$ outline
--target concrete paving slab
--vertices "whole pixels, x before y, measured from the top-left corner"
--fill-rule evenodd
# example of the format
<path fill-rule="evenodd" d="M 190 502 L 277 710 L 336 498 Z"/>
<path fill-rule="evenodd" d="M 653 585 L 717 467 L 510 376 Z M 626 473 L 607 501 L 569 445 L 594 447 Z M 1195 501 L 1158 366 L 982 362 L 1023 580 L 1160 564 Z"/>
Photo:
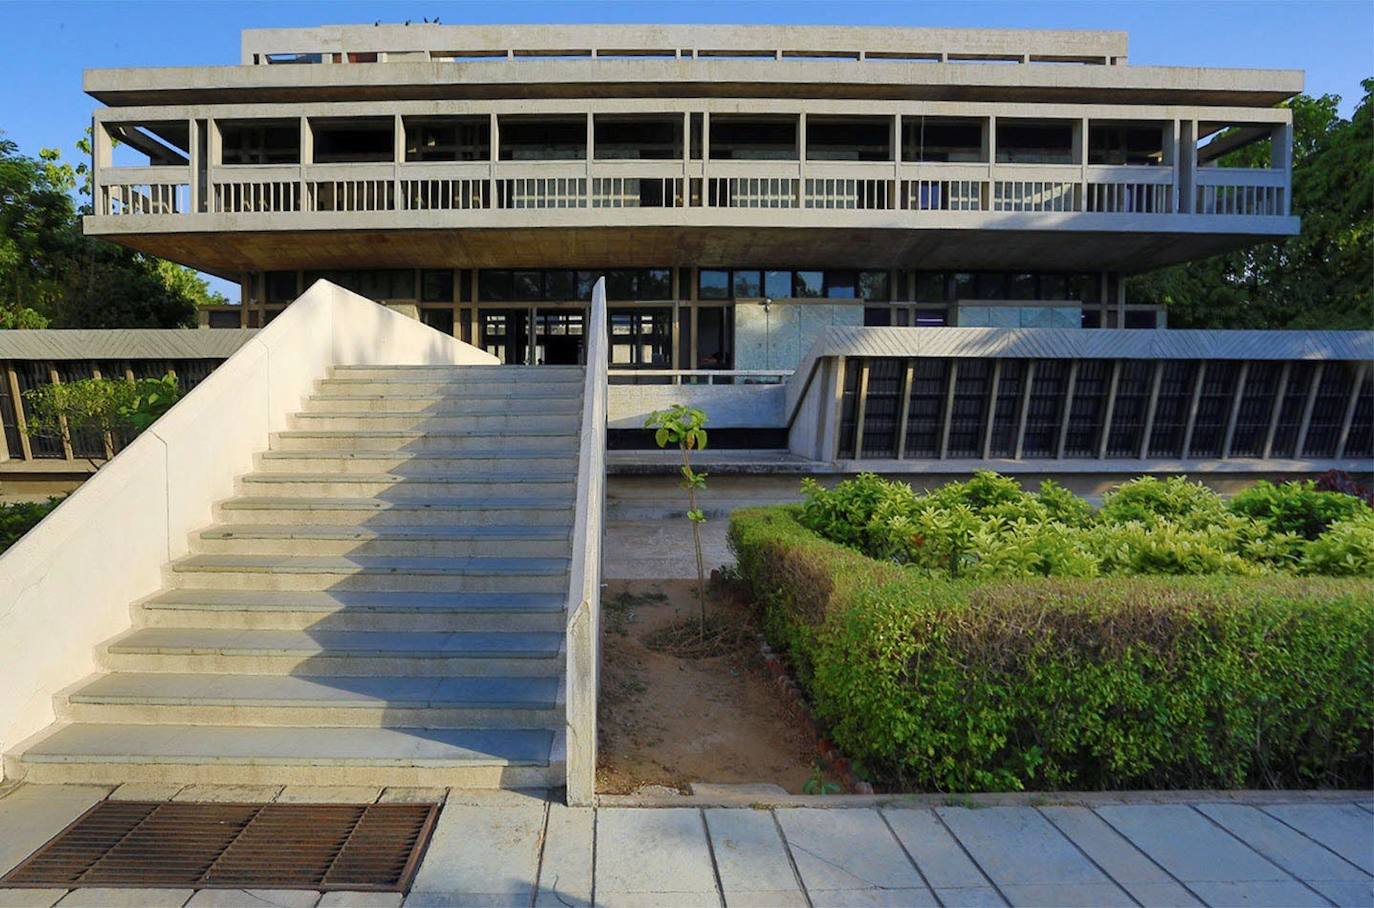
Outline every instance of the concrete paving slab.
<path fill-rule="evenodd" d="M 1199 804 L 1198 809 L 1269 860 L 1301 880 L 1368 881 L 1372 878 L 1354 865 L 1308 837 L 1260 810 L 1248 806 L 1228 804 Z"/>
<path fill-rule="evenodd" d="M 416 876 L 407 904 L 428 905 L 526 905 L 532 900 L 538 866 L 540 840 L 543 833 L 546 808 L 542 801 L 527 798 L 523 804 L 476 805 L 447 803 L 440 814 L 429 848 Z"/>
<path fill-rule="evenodd" d="M 664 908 L 668 906 L 675 908 L 721 908 L 722 904 L 718 894 L 714 892 L 675 892 L 670 894 L 643 892 L 614 892 L 602 893 L 598 890 L 596 902 L 597 908 Z"/>
<path fill-rule="evenodd" d="M 260 803 L 271 802 L 277 798 L 284 786 L 260 785 L 189 785 L 178 793 L 172 800 L 180 802 Z"/>
<path fill-rule="evenodd" d="M 124 783 L 110 793 L 109 799 L 119 801 L 171 801 L 186 786 L 179 784 L 147 783 Z"/>
<path fill-rule="evenodd" d="M 606 808 L 598 811 L 596 829 L 595 885 L 598 904 L 633 904 L 642 896 L 651 902 L 675 904 L 681 902 L 719 904 L 719 895 L 701 812 L 690 808 L 670 808 L 650 810 L 627 808 Z"/>
<path fill-rule="evenodd" d="M 1200 881 L 1189 885 L 1210 905 L 1221 906 L 1244 906 L 1248 908 L 1316 908 L 1327 904 L 1326 900 L 1312 890 L 1295 880 L 1281 881 Z"/>
<path fill-rule="evenodd" d="M 941 905 L 947 908 L 998 908 L 1007 904 L 996 890 L 989 886 L 980 887 L 952 888 L 938 888 L 934 891 Z"/>
<path fill-rule="evenodd" d="M 1374 880 L 1358 881 L 1339 881 L 1319 880 L 1317 881 L 1305 881 L 1310 887 L 1341 908 L 1368 908 L 1374 904 Z"/>
<path fill-rule="evenodd" d="M 770 891 L 765 890 L 755 891 L 739 891 L 732 893 L 726 893 L 724 901 L 727 908 L 809 908 L 809 903 L 800 889 Z"/>
<path fill-rule="evenodd" d="M 57 904 L 63 908 L 181 908 L 195 893 L 192 889 L 110 888 L 93 887 L 73 890 Z"/>
<path fill-rule="evenodd" d="M 388 893 L 357 891 L 337 891 L 323 893 L 317 908 L 400 908 L 403 896 L 399 893 Z"/>
<path fill-rule="evenodd" d="M 383 790 L 377 803 L 443 803 L 447 797 L 448 789 L 440 787 L 388 787 Z"/>
<path fill-rule="evenodd" d="M 1212 823 L 1189 805 L 1111 805 L 1097 809 L 1097 813 L 1167 871 L 1206 901 L 1210 901 L 1194 883 L 1205 882 L 1291 881 L 1291 877 L 1280 868 Z"/>
<path fill-rule="evenodd" d="M 806 904 L 771 810 L 723 809 L 704 810 L 721 886 L 727 905 L 751 903 L 749 896 L 761 897 L 766 893 L 769 900 L 765 904 L 782 905 Z"/>
<path fill-rule="evenodd" d="M 293 786 L 287 785 L 275 799 L 279 803 L 350 804 L 370 804 L 376 802 L 382 791 L 381 787 L 357 786 Z"/>
<path fill-rule="evenodd" d="M 1265 812 L 1283 821 L 1359 867 L 1367 873 L 1374 874 L 1374 819 L 1354 804 L 1288 804 L 1265 806 Z"/>
<path fill-rule="evenodd" d="M 815 904 L 884 904 L 882 890 L 904 890 L 909 898 L 934 901 L 916 870 L 876 809 L 826 809 L 803 808 L 776 811 L 804 885 Z M 868 896 L 851 894 L 872 889 Z M 854 901 L 864 897 L 878 901 Z"/>
<path fill-rule="evenodd" d="M 1048 897 L 1052 902 L 1075 903 L 1089 899 L 1096 905 L 1131 905 L 1131 899 L 1095 866 L 1041 814 L 1031 807 L 993 807 L 980 809 L 940 808 L 936 811 L 979 866 L 1013 904 L 1033 904 Z"/>
<path fill-rule="evenodd" d="M 198 891 L 186 904 L 186 908 L 313 908 L 320 899 L 320 892 L 297 890 L 207 890 Z"/>
<path fill-rule="evenodd" d="M 1159 906 L 1196 906 L 1199 901 L 1155 863 L 1088 808 L 1073 806 L 1040 808 L 1040 812 L 1122 888 L 1143 904 Z"/>
<path fill-rule="evenodd" d="M 64 889 L 40 889 L 0 888 L 0 906 L 7 908 L 50 908 L 58 902 L 67 894 L 68 890 Z"/>
<path fill-rule="evenodd" d="M 571 808 L 559 803 L 551 803 L 546 823 L 538 889 L 535 899 L 535 908 L 559 908 L 563 906 L 587 906 L 591 904 L 593 880 L 593 852 L 595 812 L 592 808 Z"/>
<path fill-rule="evenodd" d="M 810 893 L 814 908 L 934 908 L 938 904 L 929 890 L 922 888 L 828 890 Z"/>
<path fill-rule="evenodd" d="M 7 873 L 105 796 L 109 789 L 97 786 L 45 786 L 22 786 L 0 802 L 0 876 Z"/>
<path fill-rule="evenodd" d="M 550 803 L 549 794 L 546 789 L 449 789 L 445 804 L 450 805 L 477 806 L 491 808 L 506 806 L 525 807 L 533 805 L 541 806 Z"/>
<path fill-rule="evenodd" d="M 899 840 L 909 853 L 929 885 L 937 891 L 987 888 L 992 885 L 931 810 L 919 809 L 885 809 L 883 814 Z"/>
<path fill-rule="evenodd" d="M 1001 888 L 1013 906 L 1054 906 L 1058 908 L 1097 908 L 1110 905 L 1130 906 L 1135 905 L 1118 886 L 1109 882 L 1097 883 L 1078 883 L 1059 885 L 1043 883 L 1029 884 L 1003 884 Z"/>

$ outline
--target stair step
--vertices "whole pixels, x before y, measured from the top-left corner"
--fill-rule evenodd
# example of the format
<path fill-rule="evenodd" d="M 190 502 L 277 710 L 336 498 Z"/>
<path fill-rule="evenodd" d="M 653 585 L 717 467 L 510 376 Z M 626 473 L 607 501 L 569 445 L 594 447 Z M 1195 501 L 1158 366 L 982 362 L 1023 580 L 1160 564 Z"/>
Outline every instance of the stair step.
<path fill-rule="evenodd" d="M 330 378 L 362 378 L 388 380 L 426 379 L 431 380 L 439 378 L 455 381 L 480 382 L 515 382 L 580 383 L 584 381 L 585 372 L 582 366 L 519 366 L 497 365 L 486 366 L 458 365 L 449 366 L 437 365 L 362 365 L 356 366 L 337 366 L 332 369 Z"/>
<path fill-rule="evenodd" d="M 305 413 L 324 412 L 340 414 L 414 414 L 456 416 L 468 416 L 513 414 L 530 415 L 554 414 L 563 415 L 580 413 L 582 405 L 581 397 L 509 397 L 475 397 L 467 395 L 415 394 L 400 395 L 392 394 L 367 395 L 355 394 L 317 394 L 307 401 Z"/>
<path fill-rule="evenodd" d="M 382 397 L 432 395 L 473 400 L 562 399 L 581 399 L 585 388 L 581 381 L 543 382 L 537 379 L 508 381 L 448 379 L 441 376 L 411 379 L 381 379 L 340 375 L 320 381 L 317 385 L 318 396 L 326 397 L 337 395 L 354 396 L 361 395 Z"/>
<path fill-rule="evenodd" d="M 266 472 L 286 472 L 347 474 L 387 472 L 409 477 L 426 475 L 432 472 L 444 474 L 460 470 L 491 472 L 504 469 L 537 472 L 550 476 L 575 476 L 578 458 L 572 453 L 511 450 L 506 451 L 426 452 L 387 451 L 268 451 L 257 454 L 257 465 Z"/>
<path fill-rule="evenodd" d="M 474 472 L 412 475 L 388 473 L 339 473 L 259 472 L 240 477 L 238 484 L 245 494 L 299 495 L 308 497 L 337 494 L 348 497 L 371 497 L 392 492 L 403 487 L 406 493 L 415 496 L 455 498 L 474 497 L 483 500 L 491 496 L 517 492 L 522 496 L 547 496 L 571 499 L 575 490 L 575 479 L 567 476 L 552 477 L 515 474 L 479 474 Z"/>
<path fill-rule="evenodd" d="M 264 727 L 77 723 L 56 728 L 31 744 L 19 760 L 6 759 L 6 773 L 35 782 L 154 782 L 230 784 L 399 785 L 449 785 L 457 787 L 517 787 L 548 784 L 562 775 L 562 764 L 553 761 L 555 733 L 547 729 L 488 729 Z"/>
<path fill-rule="evenodd" d="M 561 671 L 561 633 L 521 632 L 435 632 L 300 630 L 243 630 L 231 628 L 139 627 L 102 646 L 104 667 L 112 671 L 155 672 L 199 672 L 249 674 L 446 676 L 465 675 L 558 675 Z"/>
<path fill-rule="evenodd" d="M 366 429 L 347 428 L 290 429 L 272 434 L 272 450 L 287 451 L 323 451 L 352 450 L 365 451 L 450 452 L 501 451 L 509 447 L 573 454 L 577 452 L 579 439 L 575 431 L 556 430 L 525 425 L 498 431 L 489 429 L 443 430 L 433 427 L 422 430 Z"/>
<path fill-rule="evenodd" d="M 308 411 L 293 414 L 288 417 L 289 428 L 307 430 L 389 430 L 398 431 L 424 429 L 427 433 L 469 430 L 495 431 L 505 435 L 519 436 L 531 431 L 575 433 L 580 425 L 580 414 L 553 414 L 545 413 L 525 414 L 502 412 L 486 415 L 355 413 L 331 411 Z"/>
<path fill-rule="evenodd" d="M 118 672 L 100 676 L 69 693 L 60 708 L 63 716 L 74 721 L 140 724 L 296 725 L 308 723 L 328 727 L 427 727 L 450 728 L 554 726 L 562 721 L 558 709 L 559 677 L 466 677 L 312 676 L 239 674 Z"/>
<path fill-rule="evenodd" d="M 423 525 L 482 526 L 512 524 L 570 526 L 573 516 L 573 502 L 548 497 L 430 498 L 411 498 L 399 496 L 389 499 L 330 497 L 242 496 L 220 503 L 216 508 L 222 520 L 235 523 L 366 525 Z"/>
<path fill-rule="evenodd" d="M 139 604 L 135 610 L 141 627 L 212 627 L 246 629 L 456 631 L 563 632 L 566 591 L 553 593 L 473 592 L 424 593 L 416 592 L 210 590 L 172 589 Z"/>
<path fill-rule="evenodd" d="M 417 591 L 490 591 L 555 592 L 565 587 L 569 558 L 549 557 L 464 556 L 460 557 L 395 557 L 356 555 L 204 554 L 187 556 L 172 563 L 167 570 L 168 583 L 180 587 L 246 589 L 307 590 L 331 589 Z"/>
<path fill-rule="evenodd" d="M 521 525 L 469 526 L 430 525 L 426 526 L 361 526 L 233 524 L 211 527 L 194 537 L 193 551 L 200 553 L 309 555 L 343 555 L 444 557 L 465 556 L 566 556 L 570 547 L 570 529 L 558 526 Z"/>

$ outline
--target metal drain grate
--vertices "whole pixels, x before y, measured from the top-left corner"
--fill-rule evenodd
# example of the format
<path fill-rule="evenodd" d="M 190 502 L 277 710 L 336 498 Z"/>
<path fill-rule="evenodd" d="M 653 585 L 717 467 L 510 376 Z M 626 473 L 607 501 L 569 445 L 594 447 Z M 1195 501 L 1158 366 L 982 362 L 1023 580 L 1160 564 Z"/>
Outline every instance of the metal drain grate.
<path fill-rule="evenodd" d="M 438 811 L 438 804 L 317 805 L 299 804 L 237 804 L 104 801 L 97 804 L 0 880 L 0 887 L 152 887 L 407 891 L 431 834 Z"/>

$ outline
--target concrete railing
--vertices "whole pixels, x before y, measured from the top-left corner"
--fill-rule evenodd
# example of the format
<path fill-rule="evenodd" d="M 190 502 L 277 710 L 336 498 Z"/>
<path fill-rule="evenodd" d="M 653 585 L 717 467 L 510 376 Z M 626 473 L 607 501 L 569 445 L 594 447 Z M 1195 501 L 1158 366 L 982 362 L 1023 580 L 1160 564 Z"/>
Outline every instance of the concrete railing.
<path fill-rule="evenodd" d="M 96 670 L 95 647 L 130 626 L 130 605 L 162 589 L 164 564 L 188 552 L 190 533 L 211 523 L 214 503 L 233 496 L 235 478 L 252 470 L 254 453 L 265 449 L 271 432 L 281 430 L 333 365 L 494 363 L 496 358 L 323 280 L 315 284 L 25 536 L 0 557 L 0 752 L 7 752 L 54 721 L 53 695 Z"/>
<path fill-rule="evenodd" d="M 566 735 L 567 802 L 571 805 L 592 805 L 595 797 L 600 641 L 600 606 L 605 493 L 605 462 L 608 384 L 608 341 L 604 277 L 594 285 L 587 326 L 587 356 L 579 452 L 573 547 L 570 574 L 567 624 Z"/>

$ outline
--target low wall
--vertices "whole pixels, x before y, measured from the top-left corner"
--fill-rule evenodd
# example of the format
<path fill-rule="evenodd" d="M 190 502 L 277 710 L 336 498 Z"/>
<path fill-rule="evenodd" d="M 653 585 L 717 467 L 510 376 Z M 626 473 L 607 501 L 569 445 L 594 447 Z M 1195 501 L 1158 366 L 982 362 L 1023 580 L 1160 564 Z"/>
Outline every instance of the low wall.
<path fill-rule="evenodd" d="M 613 429 L 641 429 L 650 414 L 678 403 L 703 410 L 708 416 L 708 430 L 727 428 L 783 428 L 786 424 L 784 414 L 786 393 L 784 384 L 684 385 L 610 385 L 608 402 L 608 428 Z"/>
<path fill-rule="evenodd" d="M 494 363 L 496 358 L 323 280 L 314 285 L 0 558 L 0 754 L 54 721 L 53 694 L 96 670 L 94 647 L 130 626 L 130 604 L 161 590 L 163 565 L 188 552 L 190 533 L 210 523 L 214 503 L 232 496 L 235 477 L 251 471 L 253 454 L 267 447 L 269 432 L 281 430 L 332 365 Z"/>

